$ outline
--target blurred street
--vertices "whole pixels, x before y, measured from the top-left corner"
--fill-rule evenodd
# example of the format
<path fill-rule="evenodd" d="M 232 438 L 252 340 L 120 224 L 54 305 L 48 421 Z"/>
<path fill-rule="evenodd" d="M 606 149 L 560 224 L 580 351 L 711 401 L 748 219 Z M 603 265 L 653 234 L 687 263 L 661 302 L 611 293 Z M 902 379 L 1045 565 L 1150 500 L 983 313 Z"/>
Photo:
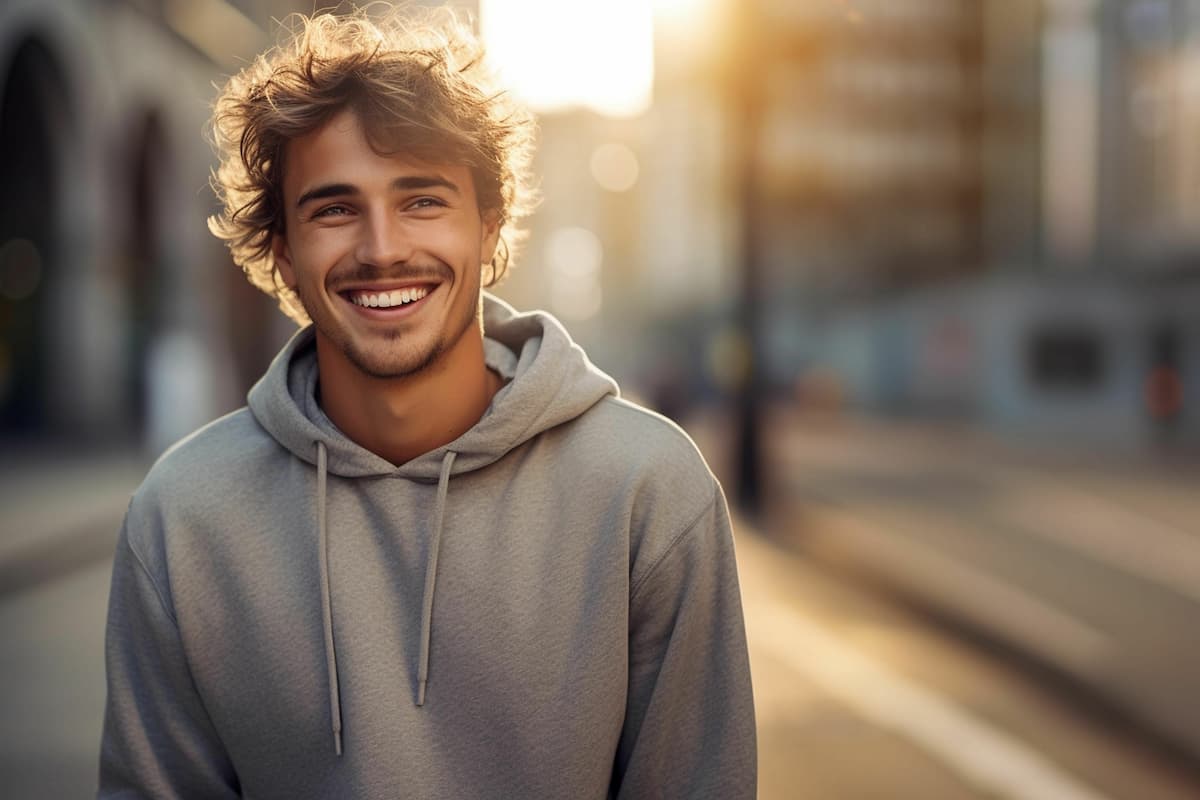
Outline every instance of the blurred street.
<path fill-rule="evenodd" d="M 626 395 L 685 423 L 743 513 L 738 544 L 759 711 L 761 798 L 1200 799 L 1200 288 L 1200 0 L 629 0 L 412 0 L 413 7 L 453 6 L 479 35 L 502 92 L 529 104 L 539 123 L 532 173 L 542 202 L 521 225 L 515 267 L 493 291 L 519 309 L 547 309 Z M 103 701 L 103 626 L 113 543 L 130 494 L 156 453 L 242 402 L 294 328 L 209 229 L 213 93 L 311 6 L 286 0 L 17 0 L 0 4 L 0 581 L 0 798 L 83 798 L 93 794 Z"/>
<path fill-rule="evenodd" d="M 95 795 L 98 742 L 104 702 L 103 636 L 111 567 L 111 553 L 128 500 L 147 466 L 144 459 L 129 452 L 105 455 L 13 448 L 5 450 L 0 470 L 0 507 L 5 509 L 0 534 L 0 674 L 0 705 L 5 711 L 0 717 L 0 794 L 7 798 L 80 798 Z"/>
<path fill-rule="evenodd" d="M 1052 508 L 1076 508 L 1079 492 L 1089 491 L 1139 517 L 1140 530 L 1160 531 L 1186 525 L 1188 502 L 1179 471 L 1159 475 L 1149 466 L 1121 476 L 1096 464 L 1055 463 L 1054 481 L 1045 481 L 1046 460 L 1022 466 L 1034 451 L 1009 448 L 978 461 L 988 440 L 966 434 L 954 440 L 909 426 L 792 419 L 773 440 L 789 458 L 771 473 L 789 494 L 776 493 L 764 535 L 741 523 L 738 547 L 759 719 L 761 798 L 1044 798 L 1051 800 L 1173 800 L 1200 796 L 1198 774 L 1127 725 L 1127 718 L 1107 710 L 988 640 L 943 624 L 925 608 L 898 601 L 886 587 L 901 581 L 901 547 L 885 548 L 867 532 L 925 529 L 885 527 L 908 520 L 900 510 L 916 507 L 955 518 L 940 534 L 952 543 L 951 526 L 968 538 L 987 520 L 1014 508 L 1014 487 L 1054 492 Z M 81 530 L 66 530 L 48 568 L 41 556 L 26 556 L 21 570 L 3 567 L 6 584 L 0 587 L 0 635 L 6 643 L 0 663 L 3 715 L 0 780 L 5 798 L 82 798 L 92 795 L 103 701 L 103 624 L 110 560 L 95 548 L 110 547 L 128 492 L 138 480 L 139 463 L 124 458 L 57 472 L 55 496 L 6 492 L 7 509 L 31 525 L 51 518 L 66 498 L 79 497 L 76 513 L 91 519 Z M 847 569 L 864 541 L 896 569 L 888 572 Z M 716 466 L 724 451 L 719 426 L 697 426 L 696 437 Z M 1004 480 L 1008 495 L 992 485 L 992 503 L 979 502 L 979 487 L 965 504 L 963 485 Z M 1104 621 L 1085 616 L 1072 622 L 1107 643 Z M 996 575 L 980 578 L 979 597 L 989 599 L 987 586 L 1009 579 L 1000 558 Z M 1145 625 L 1122 634 L 1165 638 L 1165 626 Z M 105 498 L 85 489 L 101 474 L 112 492 Z M 1024 621 L 1036 631 L 1063 621 L 1052 616 Z M 1167 603 L 1166 598 L 1113 596 L 1109 601 Z M 920 579 L 952 582 L 956 567 Z M 1192 633 L 1186 625 L 1172 629 L 1177 640 Z"/>
<path fill-rule="evenodd" d="M 827 571 L 757 535 L 743 535 L 738 542 L 758 715 L 760 790 L 762 800 L 891 798 L 1066 800 L 1144 800 L 1200 797 L 1200 783 L 1108 717 L 1087 709 L 1017 666 L 1003 654 L 960 639 L 925 616 L 889 602 L 889 598 Z"/>
<path fill-rule="evenodd" d="M 4 744 L 0 751 L 0 780 L 5 798 L 83 798 L 95 795 L 99 737 L 104 701 L 103 640 L 111 560 L 106 558 L 15 594 L 6 594 L 0 602 L 0 634 L 6 642 L 0 660 L 4 714 L 1 722 Z"/>
<path fill-rule="evenodd" d="M 1197 464 L 1178 454 L 1148 452 L 1121 457 L 1027 442 L 1024 446 L 951 425 L 888 424 L 861 420 L 803 419 L 783 414 L 767 426 L 784 433 L 773 438 L 778 518 L 770 526 L 778 538 L 813 556 L 846 565 L 889 586 L 930 609 L 1025 654 L 1080 685 L 1090 687 L 1114 706 L 1200 755 L 1200 701 L 1192 690 L 1200 670 L 1200 634 L 1194 624 L 1200 601 L 1200 502 L 1196 492 Z"/>

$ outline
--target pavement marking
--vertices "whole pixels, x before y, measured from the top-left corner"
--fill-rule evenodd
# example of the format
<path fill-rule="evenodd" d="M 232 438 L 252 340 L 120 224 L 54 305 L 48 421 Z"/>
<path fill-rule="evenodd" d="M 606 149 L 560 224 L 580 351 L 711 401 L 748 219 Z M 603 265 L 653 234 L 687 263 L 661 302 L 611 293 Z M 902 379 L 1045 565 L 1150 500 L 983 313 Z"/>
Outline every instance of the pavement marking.
<path fill-rule="evenodd" d="M 1100 491 L 1071 484 L 1070 473 L 1035 464 L 995 463 L 988 453 L 960 440 L 946 440 L 931 449 L 927 438 L 897 441 L 886 426 L 872 426 L 835 441 L 815 441 L 800 434 L 784 447 L 807 454 L 809 461 L 783 457 L 799 475 L 813 471 L 815 457 L 824 469 L 832 465 L 869 475 L 881 474 L 880 465 L 891 462 L 909 471 L 918 457 L 923 468 L 942 478 L 969 474 L 1003 495 L 994 503 L 997 520 L 1016 526 L 1023 533 L 1054 542 L 1089 558 L 1200 604 L 1200 539 L 1194 530 L 1167 523 Z M 869 435 L 870 450 L 859 449 Z M 1129 476 L 1139 475 L 1135 467 L 1130 467 Z"/>
<path fill-rule="evenodd" d="M 1110 800 L 1067 773 L 1024 744 L 944 698 L 901 677 L 845 643 L 800 613 L 764 598 L 747 611 L 747 620 L 752 632 L 753 646 L 769 652 L 871 722 L 908 738 L 980 790 L 1000 797 L 1024 800 Z"/>
<path fill-rule="evenodd" d="M 867 568 L 897 580 L 925 595 L 933 595 L 960 614 L 1001 632 L 1004 637 L 1048 656 L 1051 661 L 1073 674 L 1091 674 L 1111 657 L 1112 641 L 1102 631 L 1073 616 L 990 574 L 943 554 L 913 537 L 900 535 L 873 522 L 850 513 L 840 506 L 831 504 L 820 509 L 825 524 L 805 533 L 811 539 L 820 538 L 828 547 L 872 554 Z"/>
<path fill-rule="evenodd" d="M 1010 496 L 1005 498 L 1000 511 L 1024 531 L 1052 540 L 1116 569 L 1182 595 L 1194 602 L 1200 602 L 1200 539 L 1093 493 L 1075 489 L 1060 482 L 1052 486 L 1034 485 L 1010 476 Z"/>

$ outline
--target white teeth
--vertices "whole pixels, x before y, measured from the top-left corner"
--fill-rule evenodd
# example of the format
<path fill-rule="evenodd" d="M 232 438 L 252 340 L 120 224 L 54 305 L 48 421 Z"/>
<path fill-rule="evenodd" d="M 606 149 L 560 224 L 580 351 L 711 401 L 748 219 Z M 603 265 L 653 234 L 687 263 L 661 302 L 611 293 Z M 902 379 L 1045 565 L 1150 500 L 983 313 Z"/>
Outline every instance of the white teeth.
<path fill-rule="evenodd" d="M 368 293 L 359 293 L 351 295 L 351 301 L 355 304 L 366 307 L 388 308 L 410 303 L 421 299 L 428 295 L 429 291 L 426 287 L 414 287 L 376 294 Z"/>

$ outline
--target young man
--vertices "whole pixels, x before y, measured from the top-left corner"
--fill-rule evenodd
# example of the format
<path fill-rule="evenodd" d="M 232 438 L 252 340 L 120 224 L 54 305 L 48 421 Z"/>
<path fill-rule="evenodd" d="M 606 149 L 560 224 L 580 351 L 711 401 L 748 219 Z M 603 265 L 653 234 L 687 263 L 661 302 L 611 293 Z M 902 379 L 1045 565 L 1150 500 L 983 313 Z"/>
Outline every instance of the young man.
<path fill-rule="evenodd" d="M 108 697 L 100 767 L 100 796 L 163 798 L 752 798 L 755 794 L 755 733 L 748 665 L 729 520 L 721 489 L 687 437 L 672 424 L 625 401 L 549 315 L 519 313 L 481 291 L 482 275 L 495 279 L 507 264 L 509 226 L 527 209 L 530 119 L 488 88 L 471 37 L 448 18 L 436 26 L 356 15 L 305 19 L 291 42 L 268 53 L 229 82 L 216 102 L 217 187 L 225 208 L 212 224 L 249 276 L 306 326 L 283 349 L 241 409 L 199 431 L 162 456 L 132 500 L 115 557 L 107 642 Z"/>

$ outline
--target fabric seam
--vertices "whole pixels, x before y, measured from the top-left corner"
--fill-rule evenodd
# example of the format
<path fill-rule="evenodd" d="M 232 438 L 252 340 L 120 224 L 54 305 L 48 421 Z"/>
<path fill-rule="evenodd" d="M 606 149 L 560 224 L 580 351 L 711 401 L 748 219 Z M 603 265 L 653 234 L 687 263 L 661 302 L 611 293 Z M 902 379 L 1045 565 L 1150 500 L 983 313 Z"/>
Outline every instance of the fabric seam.
<path fill-rule="evenodd" d="M 659 567 L 674 551 L 680 542 L 693 530 L 708 511 L 714 507 L 717 499 L 717 485 L 714 480 L 712 496 L 709 501 L 701 510 L 672 540 L 664 551 L 651 565 L 646 572 L 630 590 L 630 603 L 634 602 L 642 588 L 656 572 Z"/>
<path fill-rule="evenodd" d="M 182 648 L 182 632 L 176 617 L 167 604 L 160 586 L 129 538 L 128 531 L 128 519 L 124 523 L 125 543 L 138 566 L 149 581 L 154 590 L 163 611 L 171 622 L 180 644 L 180 654 L 183 660 L 188 680 L 207 722 L 236 778 L 237 771 L 224 741 L 221 736 L 193 675 L 191 666 Z"/>
<path fill-rule="evenodd" d="M 128 529 L 126 525 L 126 545 L 133 556 L 139 567 L 154 589 L 161 608 L 171 621 L 176 630 L 179 631 L 179 624 L 175 615 L 165 600 L 163 592 L 158 582 L 146 565 L 143 559 L 131 542 L 128 537 Z"/>

